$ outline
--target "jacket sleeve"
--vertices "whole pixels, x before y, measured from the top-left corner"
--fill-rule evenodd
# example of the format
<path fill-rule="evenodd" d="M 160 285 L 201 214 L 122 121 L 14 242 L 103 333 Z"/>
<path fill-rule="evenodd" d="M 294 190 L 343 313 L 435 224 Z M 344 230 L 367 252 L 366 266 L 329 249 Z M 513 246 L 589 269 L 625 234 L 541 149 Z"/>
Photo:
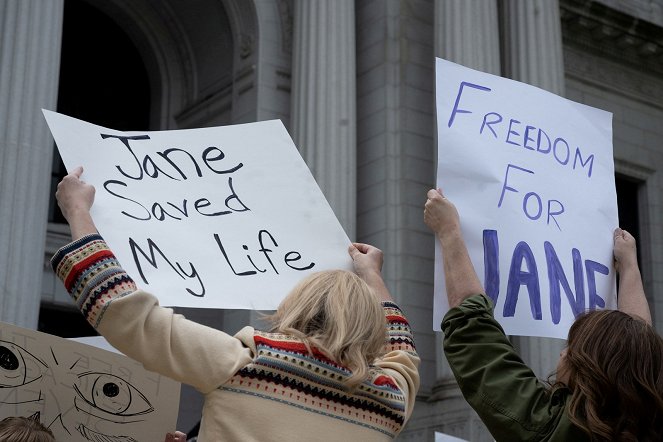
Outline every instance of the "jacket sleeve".
<path fill-rule="evenodd" d="M 420 383 L 420 378 L 418 370 L 420 359 L 416 351 L 410 326 L 405 316 L 398 306 L 391 302 L 382 302 L 387 324 L 387 338 L 385 344 L 385 354 L 375 365 L 384 369 L 392 376 L 406 396 L 406 420 L 411 415 Z"/>
<path fill-rule="evenodd" d="M 154 371 L 195 387 L 203 393 L 208 393 L 222 384 L 241 368 L 252 360 L 252 352 L 238 339 L 218 330 L 198 324 L 174 313 L 172 309 L 160 307 L 158 301 L 152 294 L 138 289 L 133 281 L 121 267 L 118 261 L 101 236 L 95 234 L 84 237 L 58 250 L 51 260 L 52 267 L 89 323 L 115 347 L 128 356 L 140 362 L 149 370 Z"/>
<path fill-rule="evenodd" d="M 564 411 L 564 402 L 539 381 L 534 373 L 521 359 L 506 336 L 502 328 L 494 318 L 491 301 L 485 295 L 476 295 L 467 299 L 459 306 L 448 311 L 442 323 L 445 354 L 461 390 L 467 401 L 478 414 L 497 441 L 530 440 L 539 440 L 542 435 L 549 434 L 558 423 Z"/>

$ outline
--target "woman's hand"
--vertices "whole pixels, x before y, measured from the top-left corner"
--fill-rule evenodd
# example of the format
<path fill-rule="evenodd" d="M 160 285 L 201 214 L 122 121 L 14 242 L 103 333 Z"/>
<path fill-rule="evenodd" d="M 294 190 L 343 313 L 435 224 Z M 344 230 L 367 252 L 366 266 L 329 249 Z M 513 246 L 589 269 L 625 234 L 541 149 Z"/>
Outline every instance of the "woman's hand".
<path fill-rule="evenodd" d="M 87 235 L 98 233 L 90 215 L 90 209 L 94 201 L 95 191 L 94 187 L 80 180 L 80 177 L 83 172 L 83 168 L 79 166 L 64 177 L 62 181 L 58 184 L 55 196 L 65 218 L 69 224 L 73 241 Z"/>
<path fill-rule="evenodd" d="M 379 249 L 370 245 L 362 243 L 354 243 L 349 246 L 348 251 L 353 260 L 354 269 L 356 274 L 366 282 L 376 293 L 381 301 L 394 301 L 383 281 L 381 273 L 383 262 L 383 252 Z"/>
<path fill-rule="evenodd" d="M 363 279 L 373 276 L 376 274 L 380 276 L 383 263 L 383 252 L 379 249 L 370 245 L 362 243 L 352 243 L 348 250 L 353 262 L 355 273 Z"/>
<path fill-rule="evenodd" d="M 614 262 L 616 271 L 620 273 L 625 269 L 633 266 L 637 266 L 637 254 L 635 238 L 630 233 L 623 229 L 617 228 L 614 232 Z"/>
<path fill-rule="evenodd" d="M 459 215 L 455 205 L 445 197 L 440 189 L 430 189 L 427 194 L 427 200 L 425 204 L 424 215 L 424 220 L 428 227 L 440 238 L 446 234 L 451 233 L 460 233 L 460 224 Z"/>
<path fill-rule="evenodd" d="M 88 213 L 94 201 L 95 189 L 92 185 L 87 184 L 79 178 L 83 172 L 83 168 L 79 166 L 65 176 L 58 185 L 55 195 L 62 213 L 70 224 L 73 218 L 81 214 Z"/>
<path fill-rule="evenodd" d="M 624 230 L 617 228 L 614 232 L 614 249 L 613 249 L 615 269 L 619 276 L 618 303 L 618 309 L 623 312 L 642 319 L 646 322 L 651 325 L 652 323 L 650 310 L 647 301 L 637 260 L 637 256 L 636 243 L 634 238 L 631 234 Z"/>

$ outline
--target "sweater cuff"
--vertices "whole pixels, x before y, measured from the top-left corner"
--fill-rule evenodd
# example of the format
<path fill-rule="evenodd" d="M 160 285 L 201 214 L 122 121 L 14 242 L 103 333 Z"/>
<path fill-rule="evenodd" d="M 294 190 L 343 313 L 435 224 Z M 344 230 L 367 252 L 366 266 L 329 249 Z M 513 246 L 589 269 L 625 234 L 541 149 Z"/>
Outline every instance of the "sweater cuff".
<path fill-rule="evenodd" d="M 92 234 L 83 237 L 63 247 L 57 251 L 51 260 L 51 265 L 55 273 L 62 282 L 77 306 L 91 325 L 97 328 L 107 308 L 113 300 L 131 293 L 137 289 L 134 282 L 121 267 L 118 261 L 101 236 L 97 234 Z"/>
<path fill-rule="evenodd" d="M 405 316 L 399 307 L 393 302 L 384 301 L 382 304 L 387 322 L 387 339 L 385 343 L 385 353 L 393 351 L 405 351 L 416 355 L 416 350 L 410 326 Z"/>

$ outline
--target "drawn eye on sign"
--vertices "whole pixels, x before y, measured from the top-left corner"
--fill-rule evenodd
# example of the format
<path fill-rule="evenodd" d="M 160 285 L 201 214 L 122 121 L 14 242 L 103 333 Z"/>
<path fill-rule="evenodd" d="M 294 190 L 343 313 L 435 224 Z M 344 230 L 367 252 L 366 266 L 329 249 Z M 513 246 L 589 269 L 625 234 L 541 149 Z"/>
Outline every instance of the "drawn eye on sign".
<path fill-rule="evenodd" d="M 86 372 L 78 375 L 78 381 L 74 388 L 77 394 L 74 400 L 78 410 L 104 420 L 121 423 L 136 422 L 142 421 L 142 419 L 122 419 L 127 417 L 133 418 L 151 413 L 154 409 L 147 397 L 134 386 L 117 376 L 100 372 Z M 86 411 L 76 403 L 77 400 L 82 400 L 92 407 L 92 411 Z"/>
<path fill-rule="evenodd" d="M 74 342 L 32 330 L 24 329 L 0 322 L 0 419 L 9 416 L 29 416 L 41 422 L 52 431 L 58 440 L 77 442 L 142 442 L 162 439 L 165 432 L 174 430 L 179 402 L 179 383 L 144 370 L 142 366 L 124 356 L 78 342 Z"/>
<path fill-rule="evenodd" d="M 39 402 L 42 398 L 40 387 L 33 389 L 19 387 L 38 385 L 37 381 L 41 379 L 43 371 L 48 367 L 43 361 L 22 347 L 11 342 L 0 340 L 0 403 L 7 404 L 19 404 L 33 402 Z"/>

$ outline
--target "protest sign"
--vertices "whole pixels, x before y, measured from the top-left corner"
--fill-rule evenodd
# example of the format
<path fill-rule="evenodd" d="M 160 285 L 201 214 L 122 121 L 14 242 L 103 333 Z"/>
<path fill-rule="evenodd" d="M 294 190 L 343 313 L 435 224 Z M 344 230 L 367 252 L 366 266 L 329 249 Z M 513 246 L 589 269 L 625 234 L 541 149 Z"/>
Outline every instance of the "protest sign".
<path fill-rule="evenodd" d="M 434 432 L 435 438 L 435 442 L 468 442 L 464 439 L 461 439 L 444 433 L 438 432 Z"/>
<path fill-rule="evenodd" d="M 43 111 L 68 171 L 81 164 L 84 168 L 83 179 L 97 188 L 92 216 L 100 232 L 127 271 L 139 286 L 154 293 L 163 305 L 208 308 L 274 309 L 294 285 L 309 273 L 329 269 L 352 269 L 352 262 L 347 252 L 350 242 L 281 122 L 277 120 L 231 126 L 172 131 L 118 132 L 49 111 Z"/>
<path fill-rule="evenodd" d="M 175 431 L 179 405 L 180 383 L 144 369 L 141 364 L 121 355 L 69 340 L 0 322 L 0 419 L 11 416 L 35 417 L 52 431 L 58 441 L 86 442 L 93 441 L 162 441 L 167 431 Z"/>
<path fill-rule="evenodd" d="M 437 184 L 457 207 L 471 259 L 488 295 L 495 303 L 495 316 L 508 334 L 565 338 L 571 323 L 578 314 L 591 309 L 616 307 L 615 278 L 612 262 L 613 230 L 618 226 L 612 143 L 611 113 L 576 103 L 530 85 L 472 70 L 444 60 L 436 59 L 436 92 L 438 139 Z M 434 328 L 438 330 L 442 319 L 448 309 L 440 250 L 436 248 Z"/>

